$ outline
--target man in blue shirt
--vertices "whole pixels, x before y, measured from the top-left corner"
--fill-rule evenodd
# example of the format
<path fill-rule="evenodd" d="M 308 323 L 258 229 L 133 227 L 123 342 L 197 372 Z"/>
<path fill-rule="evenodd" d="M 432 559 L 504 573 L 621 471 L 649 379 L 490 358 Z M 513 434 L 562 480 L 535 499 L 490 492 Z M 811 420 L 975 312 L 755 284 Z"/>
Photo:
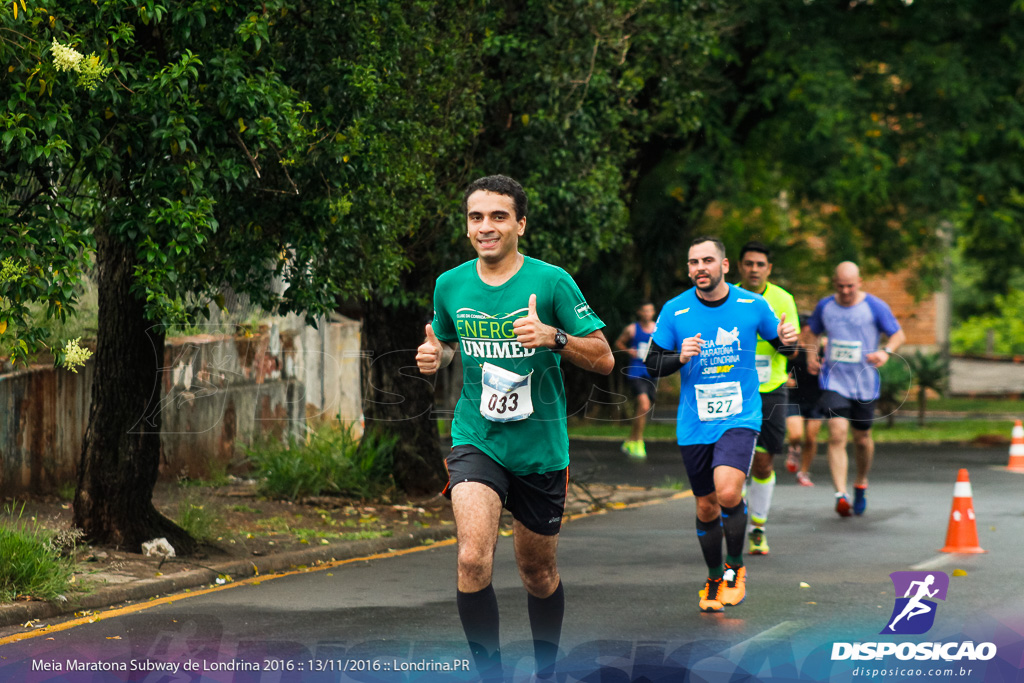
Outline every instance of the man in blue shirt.
<path fill-rule="evenodd" d="M 641 459 L 646 458 L 646 450 L 643 437 L 647 416 L 651 411 L 656 394 L 656 388 L 653 381 L 647 372 L 644 362 L 655 327 L 656 310 L 652 302 L 644 302 L 636 309 L 637 321 L 626 326 L 613 345 L 616 350 L 628 353 L 630 359 L 625 371 L 629 386 L 636 399 L 636 409 L 629 437 L 622 445 L 622 451 L 632 458 Z"/>
<path fill-rule="evenodd" d="M 724 282 L 729 265 L 722 242 L 707 236 L 694 239 L 688 252 L 688 272 L 695 287 L 670 300 L 661 311 L 645 364 L 652 378 L 680 372 L 681 386 L 677 421 L 677 439 L 697 505 L 697 535 L 709 573 L 698 605 L 703 612 L 721 612 L 724 605 L 737 605 L 744 599 L 746 571 L 742 558 L 748 513 L 741 494 L 750 466 L 762 419 L 755 351 L 758 335 L 778 348 L 795 343 L 799 337 L 793 324 L 778 318 L 763 297 Z M 727 549 L 723 562 L 723 538 Z"/>
<path fill-rule="evenodd" d="M 904 342 L 906 337 L 890 308 L 884 301 L 861 290 L 862 282 L 857 265 L 847 261 L 837 265 L 833 279 L 835 294 L 820 300 L 809 321 L 810 329 L 815 336 L 827 335 L 828 339 L 827 350 L 819 371 L 819 384 L 822 390 L 819 406 L 827 419 L 829 428 L 828 459 L 836 495 L 835 510 L 841 516 L 862 515 L 866 508 L 866 493 L 869 472 L 873 461 L 874 447 L 871 431 L 875 404 L 880 392 L 880 379 L 877 371 Z M 857 470 L 852 507 L 847 492 L 848 458 L 846 446 L 849 429 L 852 425 Z M 809 369 L 814 372 L 818 363 L 816 354 L 809 354 Z M 885 334 L 889 339 L 883 349 L 878 349 L 880 334 Z"/>

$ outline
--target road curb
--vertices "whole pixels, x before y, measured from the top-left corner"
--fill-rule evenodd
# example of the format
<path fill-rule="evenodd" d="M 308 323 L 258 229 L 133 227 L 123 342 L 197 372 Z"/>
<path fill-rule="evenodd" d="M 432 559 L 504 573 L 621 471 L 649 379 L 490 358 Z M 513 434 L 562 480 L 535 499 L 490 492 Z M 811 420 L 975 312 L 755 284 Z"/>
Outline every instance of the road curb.
<path fill-rule="evenodd" d="M 230 575 L 234 579 L 243 579 L 259 575 L 267 575 L 328 562 L 346 560 L 418 547 L 427 542 L 436 542 L 456 537 L 454 525 L 411 530 L 395 536 L 316 546 L 306 549 L 228 561 L 151 579 L 140 579 L 100 588 L 90 593 L 78 595 L 66 602 L 30 601 L 0 605 L 0 629 L 81 612 L 112 607 L 122 603 L 141 602 L 201 586 L 214 584 L 220 574 Z M 616 490 L 618 506 L 603 505 L 595 510 L 586 504 L 566 505 L 566 522 L 620 509 L 649 504 L 656 501 L 674 499 L 684 494 L 672 490 L 643 487 L 618 486 Z"/>
<path fill-rule="evenodd" d="M 454 528 L 436 528 L 432 529 L 419 529 L 399 536 L 348 542 L 342 544 L 321 546 L 211 565 L 205 568 L 190 570 L 152 579 L 143 579 L 105 587 L 64 602 L 29 601 L 0 605 L 0 629 L 33 621 L 52 618 L 115 605 L 126 602 L 141 601 L 212 583 L 222 574 L 238 578 L 278 572 L 325 562 L 349 559 L 420 546 L 426 541 L 440 541 L 454 537 Z"/>

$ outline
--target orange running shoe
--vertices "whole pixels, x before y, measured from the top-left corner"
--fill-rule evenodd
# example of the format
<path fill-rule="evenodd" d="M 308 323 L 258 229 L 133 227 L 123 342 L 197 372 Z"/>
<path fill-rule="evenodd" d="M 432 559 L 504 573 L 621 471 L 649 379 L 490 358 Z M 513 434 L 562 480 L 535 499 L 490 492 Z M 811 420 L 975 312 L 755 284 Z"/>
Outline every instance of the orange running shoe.
<path fill-rule="evenodd" d="M 720 591 L 721 595 L 721 601 L 723 605 L 733 606 L 742 603 L 745 598 L 745 592 L 746 570 L 745 566 L 733 567 L 726 563 L 723 578 L 723 585 Z"/>
<path fill-rule="evenodd" d="M 721 599 L 721 593 L 725 583 L 722 578 L 708 578 L 703 589 L 699 593 L 700 599 L 699 606 L 701 611 L 707 613 L 715 613 L 725 611 Z"/>

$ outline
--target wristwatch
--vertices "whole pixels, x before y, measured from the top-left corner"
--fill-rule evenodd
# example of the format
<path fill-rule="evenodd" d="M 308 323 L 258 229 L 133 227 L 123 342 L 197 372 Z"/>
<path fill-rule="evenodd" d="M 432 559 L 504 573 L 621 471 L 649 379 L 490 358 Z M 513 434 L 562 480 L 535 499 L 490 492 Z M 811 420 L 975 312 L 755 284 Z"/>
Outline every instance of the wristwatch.
<path fill-rule="evenodd" d="M 883 349 L 887 354 L 891 356 L 894 352 L 889 346 L 885 346 Z"/>
<path fill-rule="evenodd" d="M 562 350 L 567 345 L 568 339 L 568 335 L 562 330 L 556 327 L 554 336 L 555 342 L 553 350 Z"/>

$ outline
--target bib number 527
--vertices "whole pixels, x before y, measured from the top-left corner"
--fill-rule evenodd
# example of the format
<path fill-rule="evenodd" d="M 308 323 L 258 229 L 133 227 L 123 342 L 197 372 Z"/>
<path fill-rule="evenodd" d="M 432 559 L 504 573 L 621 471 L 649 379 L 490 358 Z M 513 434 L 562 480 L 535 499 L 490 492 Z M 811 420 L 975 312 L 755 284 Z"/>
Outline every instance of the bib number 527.
<path fill-rule="evenodd" d="M 706 410 L 709 415 L 723 416 L 730 413 L 733 402 L 731 399 L 720 399 L 718 400 L 711 400 L 707 402 Z"/>
<path fill-rule="evenodd" d="M 742 410 L 743 400 L 740 382 L 724 382 L 722 383 L 696 385 L 695 390 L 698 416 L 701 421 L 711 421 L 723 419 L 740 414 Z"/>

